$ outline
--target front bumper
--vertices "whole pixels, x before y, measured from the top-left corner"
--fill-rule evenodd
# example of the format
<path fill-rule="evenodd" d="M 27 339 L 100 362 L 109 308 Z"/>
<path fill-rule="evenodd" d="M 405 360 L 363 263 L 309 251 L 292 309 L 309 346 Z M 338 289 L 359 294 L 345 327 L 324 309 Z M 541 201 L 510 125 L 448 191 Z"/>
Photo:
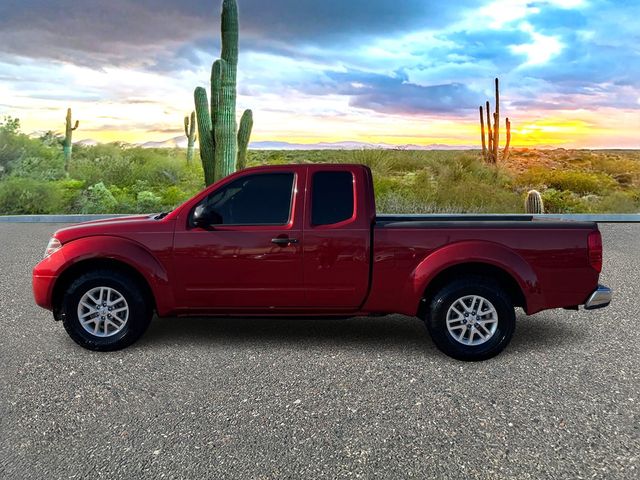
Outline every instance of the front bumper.
<path fill-rule="evenodd" d="M 596 309 L 605 307 L 609 305 L 611 301 L 612 297 L 612 291 L 610 288 L 603 285 L 598 285 L 597 289 L 591 294 L 584 305 L 584 308 L 588 310 Z"/>
<path fill-rule="evenodd" d="M 34 274 L 32 277 L 32 283 L 34 299 L 36 304 L 41 307 L 52 311 L 52 292 L 56 277 L 52 276 L 43 276 Z"/>

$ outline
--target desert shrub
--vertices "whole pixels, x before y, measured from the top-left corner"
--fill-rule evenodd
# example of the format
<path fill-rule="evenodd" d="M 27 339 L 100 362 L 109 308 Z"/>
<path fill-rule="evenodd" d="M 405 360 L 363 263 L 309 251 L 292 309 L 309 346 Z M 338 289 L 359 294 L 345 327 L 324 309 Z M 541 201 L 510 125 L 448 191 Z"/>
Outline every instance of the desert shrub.
<path fill-rule="evenodd" d="M 137 211 L 141 213 L 151 213 L 159 211 L 162 201 L 161 197 L 156 195 L 150 191 L 142 191 L 137 194 Z"/>
<path fill-rule="evenodd" d="M 30 178 L 47 181 L 50 180 L 59 180 L 65 177 L 64 162 L 63 156 L 58 152 L 51 149 L 43 149 L 39 156 L 27 156 L 23 155 L 11 162 L 10 163 L 10 169 L 11 175 L 21 177 Z"/>
<path fill-rule="evenodd" d="M 189 195 L 176 186 L 170 186 L 160 191 L 161 197 L 161 203 L 165 209 L 172 209 L 176 207 L 188 199 L 192 195 Z"/>
<path fill-rule="evenodd" d="M 42 214 L 59 213 L 62 209 L 62 195 L 56 183 L 40 181 L 35 179 L 27 178 L 11 177 L 0 182 L 0 214 Z"/>
<path fill-rule="evenodd" d="M 442 205 L 405 196 L 398 193 L 390 192 L 376 197 L 376 208 L 379 213 L 396 214 L 423 214 L 444 213 L 448 214 L 461 213 L 461 207 L 453 205 Z M 472 206 L 464 210 L 466 212 L 473 212 L 477 211 Z"/>
<path fill-rule="evenodd" d="M 511 190 L 497 189 L 491 184 L 478 183 L 468 179 L 467 180 L 439 185 L 437 190 L 432 198 L 432 202 L 441 205 L 456 209 L 460 212 L 514 213 L 519 213 L 522 209 L 520 196 Z"/>
<path fill-rule="evenodd" d="M 432 165 L 430 169 L 426 168 L 416 174 L 413 188 L 419 201 L 426 205 L 436 205 L 452 212 L 480 212 L 513 213 L 522 211 L 521 198 L 512 187 L 511 179 L 507 173 L 500 168 L 484 164 L 475 154 L 463 154 L 448 162 Z"/>
<path fill-rule="evenodd" d="M 638 201 L 637 195 L 632 192 L 613 192 L 603 197 L 596 207 L 598 212 L 623 213 L 640 213 L 640 201 Z"/>
<path fill-rule="evenodd" d="M 255 159 L 251 151 L 248 158 L 259 165 L 263 165 L 267 164 L 272 165 L 278 165 L 290 163 L 286 155 L 286 151 L 263 151 L 259 152 L 256 152 Z"/>
<path fill-rule="evenodd" d="M 548 212 L 618 212 L 637 211 L 640 203 L 640 154 L 633 151 L 517 150 L 508 164 L 496 167 L 484 164 L 478 151 L 373 150 L 367 150 L 249 151 L 248 165 L 326 163 L 358 163 L 372 167 L 378 210 L 389 213 L 523 212 L 522 193 L 531 187 L 541 190 Z M 0 123 L 0 208 L 4 212 L 19 213 L 66 212 L 125 213 L 170 210 L 204 188 L 201 162 L 197 152 L 193 164 L 187 165 L 184 151 L 177 149 L 146 149 L 118 144 L 87 146 L 76 145 L 66 176 L 59 141 L 53 133 L 35 140 L 19 132 L 19 122 L 13 120 Z M 522 172 L 522 168 L 535 163 L 537 158 L 545 164 Z M 527 159 L 522 165 L 517 165 L 520 157 Z"/>
<path fill-rule="evenodd" d="M 603 155 L 594 157 L 590 161 L 590 169 L 595 172 L 602 172 L 608 174 L 622 186 L 627 187 L 635 185 L 640 187 L 640 159 L 636 159 L 624 157 L 617 155 Z"/>
<path fill-rule="evenodd" d="M 57 182 L 57 188 L 61 198 L 61 211 L 55 213 L 79 213 L 80 209 L 80 204 L 85 184 L 83 181 L 72 179 L 67 179 Z"/>
<path fill-rule="evenodd" d="M 123 155 L 121 148 L 116 145 L 111 144 L 74 149 L 74 155 L 68 166 L 69 175 L 73 178 L 84 180 L 88 185 L 94 185 L 99 183 L 122 186 L 132 184 L 136 179 L 136 173 L 130 160 Z"/>
<path fill-rule="evenodd" d="M 116 210 L 117 213 L 137 213 L 137 194 L 128 186 L 120 187 L 111 184 L 108 188 L 117 203 Z"/>
<path fill-rule="evenodd" d="M 572 170 L 549 170 L 537 167 L 531 169 L 520 176 L 517 182 L 529 188 L 542 189 L 546 187 L 561 191 L 569 191 L 579 194 L 585 195 L 591 193 L 597 194 L 605 192 L 615 187 L 616 182 L 610 175 L 603 173 L 587 172 Z"/>
<path fill-rule="evenodd" d="M 83 196 L 80 200 L 80 212 L 86 214 L 111 213 L 115 213 L 118 203 L 109 189 L 105 186 L 103 182 L 100 182 L 89 187 L 83 192 Z"/>
<path fill-rule="evenodd" d="M 186 163 L 177 160 L 175 153 L 172 149 L 164 152 L 158 149 L 139 149 L 134 149 L 129 159 L 133 166 L 135 174 L 135 178 L 147 180 L 151 185 L 174 185 L 179 183 Z"/>
<path fill-rule="evenodd" d="M 546 213 L 583 213 L 588 210 L 585 204 L 578 195 L 570 191 L 564 191 L 551 188 L 541 192 L 542 197 Z"/>
<path fill-rule="evenodd" d="M 50 144 L 38 139 L 31 138 L 24 134 L 20 133 L 20 123 L 18 119 L 7 117 L 0 125 L 0 176 L 10 174 L 27 178 L 46 180 L 56 180 L 64 177 L 64 162 L 60 145 L 56 143 Z"/>
<path fill-rule="evenodd" d="M 350 151 L 351 156 L 348 162 L 367 166 L 371 169 L 374 175 L 381 176 L 389 175 L 393 167 L 393 160 L 389 151 L 385 150 L 363 149 Z M 342 163 L 337 157 L 337 163 Z"/>

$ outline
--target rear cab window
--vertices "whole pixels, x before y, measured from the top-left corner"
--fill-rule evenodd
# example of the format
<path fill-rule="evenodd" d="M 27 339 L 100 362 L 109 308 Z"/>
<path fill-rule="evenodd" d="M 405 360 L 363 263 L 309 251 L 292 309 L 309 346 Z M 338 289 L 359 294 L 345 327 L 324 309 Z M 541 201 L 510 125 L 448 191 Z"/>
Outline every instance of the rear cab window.
<path fill-rule="evenodd" d="M 311 226 L 323 226 L 341 224 L 353 219 L 355 211 L 354 207 L 355 203 L 354 198 L 354 177 L 351 171 L 337 170 L 339 171 L 318 171 L 313 174 L 312 179 L 311 222 Z"/>

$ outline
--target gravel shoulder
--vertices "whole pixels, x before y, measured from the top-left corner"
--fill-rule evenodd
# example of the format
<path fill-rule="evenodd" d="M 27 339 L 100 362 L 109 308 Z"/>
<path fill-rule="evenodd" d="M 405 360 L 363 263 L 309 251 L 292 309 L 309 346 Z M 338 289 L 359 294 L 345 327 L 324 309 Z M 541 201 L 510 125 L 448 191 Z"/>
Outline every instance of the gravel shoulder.
<path fill-rule="evenodd" d="M 32 303 L 30 270 L 40 258 L 50 234 L 62 225 L 1 223 L 0 292 L 0 479 L 44 478 L 368 478 L 638 478 L 640 443 L 640 335 L 637 301 L 640 294 L 640 225 L 602 225 L 606 266 L 601 280 L 616 290 L 612 306 L 592 312 L 550 311 L 528 317 L 519 312 L 515 338 L 503 354 L 487 362 L 468 364 L 449 359 L 436 350 L 420 320 L 399 316 L 345 320 L 157 318 L 141 341 L 122 352 L 94 353 L 77 347 L 49 314 Z"/>

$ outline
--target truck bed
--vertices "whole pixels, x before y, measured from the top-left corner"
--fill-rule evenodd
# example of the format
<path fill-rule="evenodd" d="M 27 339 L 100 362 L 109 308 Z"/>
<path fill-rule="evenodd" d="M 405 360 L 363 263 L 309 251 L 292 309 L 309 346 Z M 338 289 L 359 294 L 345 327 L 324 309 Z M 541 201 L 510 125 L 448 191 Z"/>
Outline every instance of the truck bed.
<path fill-rule="evenodd" d="M 427 228 L 432 229 L 445 228 L 469 228 L 498 229 L 502 228 L 517 229 L 591 229 L 595 227 L 595 222 L 569 221 L 536 218 L 532 215 L 498 214 L 425 215 L 417 214 L 380 214 L 375 216 L 375 226 L 381 228 Z"/>
<path fill-rule="evenodd" d="M 598 272 L 590 266 L 588 259 L 588 236 L 597 229 L 596 223 L 540 219 L 529 215 L 383 215 L 374 216 L 373 243 L 373 279 L 370 309 L 386 311 L 411 302 L 402 299 L 407 289 L 407 278 L 413 279 L 408 284 L 427 285 L 436 273 L 460 262 L 496 266 L 521 280 L 521 288 L 528 300 L 524 306 L 526 312 L 531 314 L 544 309 L 582 305 L 597 284 Z M 421 296 L 420 287 L 411 292 L 417 297 Z"/>

